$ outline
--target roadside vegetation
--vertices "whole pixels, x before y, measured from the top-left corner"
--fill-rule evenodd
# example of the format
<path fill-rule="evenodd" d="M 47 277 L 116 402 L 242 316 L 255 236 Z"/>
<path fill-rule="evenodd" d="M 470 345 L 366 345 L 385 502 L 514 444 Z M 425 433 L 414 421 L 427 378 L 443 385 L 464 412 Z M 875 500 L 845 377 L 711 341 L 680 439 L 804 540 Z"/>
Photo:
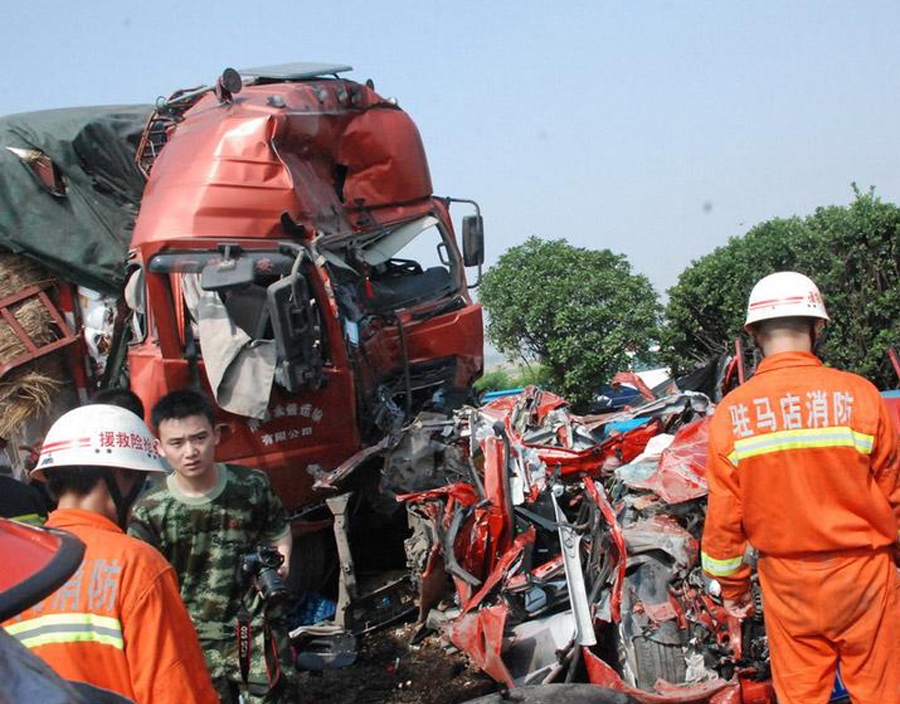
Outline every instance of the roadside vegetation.
<path fill-rule="evenodd" d="M 510 389 L 521 388 L 531 385 L 539 386 L 545 388 L 551 388 L 552 380 L 545 367 L 539 364 L 512 366 L 505 368 L 497 368 L 487 372 L 472 385 L 476 392 L 480 393 Z"/>
<path fill-rule="evenodd" d="M 855 200 L 848 206 L 823 206 L 806 218 L 773 219 L 756 226 L 741 238 L 732 238 L 726 245 L 695 261 L 682 272 L 676 285 L 668 291 L 669 298 L 665 311 L 665 324 L 660 333 L 662 358 L 676 374 L 689 371 L 699 362 L 720 353 L 742 332 L 747 295 L 758 278 L 778 270 L 794 270 L 806 274 L 819 285 L 831 318 L 817 352 L 825 363 L 864 375 L 882 389 L 897 386 L 897 379 L 886 353 L 890 347 L 900 343 L 900 207 L 877 197 L 872 189 L 864 193 L 854 186 Z"/>
<path fill-rule="evenodd" d="M 480 297 L 488 314 L 487 337 L 516 367 L 489 371 L 476 385 L 480 392 L 535 384 L 549 388 L 583 407 L 617 371 L 631 368 L 634 358 L 644 358 L 659 344 L 655 356 L 677 376 L 728 350 L 742 331 L 747 294 L 758 279 L 777 270 L 795 270 L 814 278 L 822 292 L 832 319 L 817 352 L 826 363 L 864 375 L 881 388 L 893 388 L 898 382 L 886 352 L 900 341 L 900 206 L 882 201 L 872 189 L 862 193 L 853 183 L 854 201 L 847 206 L 825 206 L 806 217 L 776 218 L 761 223 L 687 266 L 671 289 L 664 310 L 645 276 L 634 272 L 624 255 L 572 246 L 564 239 L 544 240 L 534 237 L 508 250 L 485 275 Z"/>
<path fill-rule="evenodd" d="M 512 360 L 540 364 L 547 376 L 548 386 L 577 405 L 588 403 L 598 388 L 620 369 L 627 368 L 630 356 L 647 350 L 653 343 L 659 327 L 660 307 L 657 294 L 646 277 L 633 272 L 626 257 L 607 250 L 592 250 L 573 246 L 563 239 L 549 241 L 531 237 L 524 243 L 509 249 L 485 275 L 479 296 L 488 313 L 487 334 L 498 350 Z"/>

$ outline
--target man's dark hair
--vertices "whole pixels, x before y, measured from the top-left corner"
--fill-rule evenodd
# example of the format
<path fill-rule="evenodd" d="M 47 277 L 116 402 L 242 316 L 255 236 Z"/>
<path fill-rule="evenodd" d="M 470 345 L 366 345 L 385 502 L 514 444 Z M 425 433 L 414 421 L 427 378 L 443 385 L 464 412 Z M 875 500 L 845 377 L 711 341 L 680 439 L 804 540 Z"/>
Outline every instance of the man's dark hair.
<path fill-rule="evenodd" d="M 787 317 L 774 318 L 757 321 L 750 326 L 757 334 L 764 335 L 769 335 L 777 331 L 786 331 L 800 333 L 806 333 L 815 328 L 818 321 L 816 318 L 803 316 L 791 316 Z"/>
<path fill-rule="evenodd" d="M 134 392 L 129 389 L 123 388 L 108 388 L 100 391 L 90 400 L 89 404 L 105 404 L 114 405 L 130 411 L 143 420 L 145 413 L 144 406 L 140 398 Z"/>
<path fill-rule="evenodd" d="M 151 421 L 158 433 L 160 423 L 167 420 L 178 420 L 197 415 L 205 416 L 209 421 L 211 425 L 215 425 L 215 410 L 213 404 L 207 396 L 191 389 L 185 389 L 171 392 L 160 399 L 153 408 L 151 415 Z"/>
<path fill-rule="evenodd" d="M 102 479 L 104 472 L 102 468 L 90 466 L 72 466 L 56 468 L 45 473 L 47 491 L 55 501 L 59 501 L 60 497 L 65 494 L 73 494 L 79 497 L 83 497 L 89 494 Z"/>

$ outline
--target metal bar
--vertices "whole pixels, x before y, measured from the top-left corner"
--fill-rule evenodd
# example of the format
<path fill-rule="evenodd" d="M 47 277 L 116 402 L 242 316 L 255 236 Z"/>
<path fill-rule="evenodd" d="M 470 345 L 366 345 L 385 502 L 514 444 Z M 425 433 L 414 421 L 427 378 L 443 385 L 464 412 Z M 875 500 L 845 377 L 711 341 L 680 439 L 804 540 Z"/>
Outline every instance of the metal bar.
<path fill-rule="evenodd" d="M 12 329 L 29 352 L 34 353 L 39 349 L 30 336 L 20 324 L 13 313 L 7 307 L 3 307 L 0 311 L 5 321 Z"/>
<path fill-rule="evenodd" d="M 578 645 L 587 646 L 595 645 L 597 641 L 589 605 L 580 557 L 580 548 L 581 536 L 569 525 L 566 517 L 559 505 L 555 491 L 551 491 L 551 496 L 558 525 L 558 530 L 564 563 L 570 603 L 575 623 L 575 640 Z"/>
<path fill-rule="evenodd" d="M 351 630 L 352 624 L 351 604 L 356 595 L 356 578 L 354 564 L 350 547 L 346 512 L 348 503 L 352 496 L 352 491 L 336 496 L 327 498 L 326 503 L 334 517 L 334 533 L 340 566 L 339 575 L 338 596 L 334 623 L 347 630 Z"/>
<path fill-rule="evenodd" d="M 895 349 L 892 347 L 888 349 L 888 355 L 894 370 L 894 371 L 900 381 L 900 358 L 897 353 Z"/>
<path fill-rule="evenodd" d="M 77 341 L 77 337 L 73 337 L 69 339 L 61 339 L 40 348 L 37 352 L 24 354 L 18 356 L 0 365 L 0 379 L 2 379 L 8 372 L 25 363 L 43 356 L 63 347 L 67 346 Z"/>
<path fill-rule="evenodd" d="M 16 335 L 28 351 L 9 360 L 0 365 L 0 379 L 18 366 L 50 353 L 75 342 L 79 339 L 71 330 L 57 307 L 46 291 L 53 285 L 53 281 L 45 281 L 27 287 L 12 295 L 0 300 L 0 314 L 3 320 Z M 19 322 L 10 307 L 35 296 L 59 329 L 60 337 L 45 344 L 37 344 Z"/>
<path fill-rule="evenodd" d="M 44 307 L 52 318 L 59 328 L 61 333 L 64 337 L 70 334 L 69 328 L 60 312 L 49 297 L 46 291 L 42 290 L 37 294 Z"/>
<path fill-rule="evenodd" d="M 53 281 L 46 281 L 31 285 L 3 299 L 0 299 L 0 308 L 6 308 L 24 299 L 38 294 L 43 290 L 50 287 Z"/>
<path fill-rule="evenodd" d="M 743 353 L 743 344 L 741 338 L 737 337 L 734 344 L 735 352 L 735 358 L 737 362 L 738 380 L 740 385 L 744 384 L 745 380 L 744 356 Z"/>

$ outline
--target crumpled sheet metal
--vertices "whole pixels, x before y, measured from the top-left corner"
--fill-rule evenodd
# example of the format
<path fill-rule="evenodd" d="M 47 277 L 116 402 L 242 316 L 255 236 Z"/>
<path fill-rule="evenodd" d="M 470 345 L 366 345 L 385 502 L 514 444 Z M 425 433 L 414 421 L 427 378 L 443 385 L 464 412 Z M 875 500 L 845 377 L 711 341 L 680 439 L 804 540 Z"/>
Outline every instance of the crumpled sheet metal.
<path fill-rule="evenodd" d="M 503 655 L 505 664 L 517 686 L 523 686 L 553 681 L 565 667 L 558 654 L 571 645 L 571 634 L 575 628 L 574 617 L 572 611 L 561 611 L 548 616 L 540 617 L 524 621 L 507 630 L 507 637 Z"/>
<path fill-rule="evenodd" d="M 322 491 L 337 490 L 339 484 L 356 470 L 360 466 L 373 457 L 384 452 L 391 446 L 391 436 L 385 436 L 378 444 L 367 447 L 357 452 L 332 471 L 319 477 L 314 484 L 314 489 Z"/>
<path fill-rule="evenodd" d="M 679 571 L 684 575 L 693 566 L 697 564 L 699 553 L 699 543 L 693 536 L 669 516 L 658 515 L 641 520 L 622 529 L 628 554 L 637 554 L 656 549 L 672 556 Z"/>
<path fill-rule="evenodd" d="M 480 589 L 463 606 L 463 614 L 448 626 L 447 635 L 453 644 L 468 654 L 477 665 L 495 680 L 514 687 L 514 682 L 503 661 L 501 655 L 504 645 L 504 629 L 508 608 L 502 603 L 489 606 L 482 604 L 484 597 L 494 589 L 521 556 L 523 550 L 534 541 L 535 534 L 533 528 L 518 536 L 513 544 L 502 556 Z"/>
<path fill-rule="evenodd" d="M 445 554 L 450 546 L 446 539 L 441 548 L 445 565 L 456 562 L 481 582 L 476 584 L 453 576 L 459 613 L 444 623 L 445 635 L 491 677 L 510 686 L 561 675 L 578 649 L 573 640 L 565 649 L 525 656 L 511 651 L 512 633 L 545 632 L 549 620 L 563 614 L 550 604 L 523 613 L 521 599 L 542 583 L 538 573 L 558 573 L 561 555 L 546 551 L 554 522 L 590 519 L 579 526 L 594 539 L 582 554 L 583 565 L 597 569 L 590 583 L 603 589 L 591 595 L 592 615 L 598 636 L 602 633 L 601 621 L 624 622 L 623 599 L 630 559 L 642 560 L 642 554 L 667 553 L 674 562 L 668 599 L 649 606 L 637 601 L 651 625 L 676 619 L 679 629 L 687 629 L 689 620 L 707 629 L 720 648 L 740 637 L 730 624 L 700 585 L 688 581 L 698 561 L 698 540 L 666 508 L 706 495 L 704 472 L 708 421 L 703 419 L 680 427 L 668 448 L 649 461 L 658 463 L 655 471 L 641 478 L 641 485 L 623 483 L 613 471 L 642 454 L 650 441 L 687 414 L 702 415 L 712 407 L 702 394 L 678 394 L 653 402 L 639 411 L 617 416 L 621 421 L 645 415 L 647 423 L 602 437 L 603 422 L 592 425 L 578 416 L 567 417 L 563 400 L 528 388 L 521 396 L 501 399 L 457 415 L 459 445 L 471 454 L 476 486 L 448 478 L 452 483 L 444 488 L 398 497 L 409 504 L 435 503 L 428 512 L 445 532 L 453 525 L 452 557 Z M 652 692 L 627 686 L 611 665 L 600 659 L 593 648 L 580 648 L 590 682 L 619 690 L 647 704 L 766 704 L 774 701 L 769 684 L 757 685 L 740 677 L 719 680 L 713 670 L 703 679 L 679 686 L 658 680 Z M 548 490 L 566 498 L 568 517 L 540 515 Z M 595 435 L 596 444 L 585 448 L 573 443 L 587 429 Z M 610 493 L 613 486 L 637 488 L 637 493 Z M 703 611 L 706 622 L 692 617 L 692 611 Z M 547 444 L 531 444 L 529 438 L 546 438 Z"/>
<path fill-rule="evenodd" d="M 447 634 L 451 642 L 467 654 L 474 664 L 495 680 L 511 687 L 516 686 L 501 656 L 504 642 L 504 629 L 508 611 L 507 607 L 501 603 L 491 606 L 485 606 L 474 612 L 465 613 L 449 625 Z"/>
<path fill-rule="evenodd" d="M 672 505 L 703 497 L 708 494 L 708 485 L 706 479 L 706 471 L 708 436 L 711 417 L 706 417 L 692 422 L 680 428 L 671 444 L 663 453 L 655 472 L 645 479 L 627 482 L 631 488 L 652 491 L 667 503 Z"/>
<path fill-rule="evenodd" d="M 517 537 L 510 548 L 500 557 L 492 571 L 486 579 L 481 587 L 467 602 L 462 605 L 463 612 L 467 613 L 476 608 L 484 608 L 480 605 L 485 598 L 501 581 L 507 577 L 512 567 L 521 557 L 523 550 L 534 542 L 535 532 L 533 528 L 529 529 Z"/>
<path fill-rule="evenodd" d="M 541 390 L 534 386 L 527 386 L 522 393 L 516 396 L 503 397 L 483 406 L 480 411 L 489 417 L 499 420 L 509 420 L 513 425 L 526 420 L 531 425 L 539 425 L 549 412 L 569 405 L 566 400 L 550 392 Z"/>
<path fill-rule="evenodd" d="M 659 680 L 657 684 L 657 693 L 652 693 L 632 687 L 624 683 L 616 671 L 587 648 L 583 648 L 582 653 L 589 679 L 591 683 L 626 693 L 643 704 L 747 704 L 742 700 L 741 684 L 738 678 L 730 680 L 719 680 L 685 686 L 674 686 Z"/>
<path fill-rule="evenodd" d="M 587 476 L 596 477 L 600 475 L 607 464 L 612 461 L 616 465 L 629 462 L 641 453 L 649 440 L 659 433 L 659 423 L 655 420 L 622 433 L 611 434 L 607 439 L 588 448 L 579 450 L 551 445 L 537 445 L 523 444 L 534 451 L 545 465 L 549 473 L 558 472 L 563 480 L 573 480 Z"/>
<path fill-rule="evenodd" d="M 616 571 L 616 577 L 612 587 L 610 606 L 611 617 L 614 622 L 619 622 L 621 614 L 622 590 L 624 586 L 627 564 L 627 560 L 623 558 L 627 553 L 624 533 L 616 518 L 614 509 L 606 497 L 605 493 L 600 491 L 592 480 L 585 479 L 585 488 L 588 494 L 597 505 L 610 528 L 611 534 L 619 555 L 623 557 L 618 560 Z"/>
<path fill-rule="evenodd" d="M 610 384 L 615 388 L 624 384 L 634 387 L 645 399 L 653 401 L 656 398 L 653 392 L 637 374 L 633 372 L 618 372 L 613 378 Z"/>

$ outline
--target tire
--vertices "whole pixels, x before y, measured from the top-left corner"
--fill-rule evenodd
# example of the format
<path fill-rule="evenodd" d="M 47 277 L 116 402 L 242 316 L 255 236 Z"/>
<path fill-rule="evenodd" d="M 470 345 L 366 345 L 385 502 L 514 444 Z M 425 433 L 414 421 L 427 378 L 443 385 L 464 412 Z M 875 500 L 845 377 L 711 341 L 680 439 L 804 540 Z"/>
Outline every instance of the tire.
<path fill-rule="evenodd" d="M 647 616 L 634 609 L 639 604 L 662 604 L 668 597 L 668 588 L 671 572 L 670 560 L 667 555 L 642 554 L 643 561 L 626 576 L 622 605 L 622 620 L 618 627 L 618 655 L 623 677 L 626 682 L 641 690 L 652 691 L 657 679 L 663 679 L 674 685 L 683 684 L 687 673 L 687 665 L 683 649 L 688 633 L 679 629 L 676 620 L 668 620 L 653 624 Z"/>
<path fill-rule="evenodd" d="M 680 646 L 662 643 L 643 636 L 637 636 L 632 641 L 630 657 L 637 687 L 644 690 L 652 690 L 653 686 L 658 679 L 663 679 L 674 684 L 681 684 L 685 679 L 687 664 Z"/>
<path fill-rule="evenodd" d="M 623 693 L 595 685 L 585 684 L 548 684 L 511 689 L 507 694 L 495 693 L 470 700 L 465 704 L 639 704 L 637 700 Z"/>

